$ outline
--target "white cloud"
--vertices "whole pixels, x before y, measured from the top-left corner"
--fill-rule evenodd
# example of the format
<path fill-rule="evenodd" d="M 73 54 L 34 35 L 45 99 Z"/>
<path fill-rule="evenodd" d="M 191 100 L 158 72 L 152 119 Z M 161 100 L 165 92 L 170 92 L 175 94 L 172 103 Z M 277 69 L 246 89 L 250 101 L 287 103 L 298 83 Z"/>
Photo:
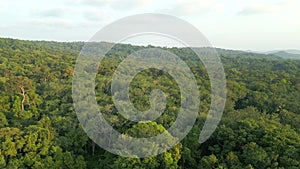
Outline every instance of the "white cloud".
<path fill-rule="evenodd" d="M 215 1 L 214 0 L 208 1 L 189 0 L 183 1 L 185 0 L 177 0 L 176 2 L 171 5 L 167 8 L 160 10 L 161 12 L 183 16 L 195 15 L 204 13 L 212 9 L 214 5 Z"/>
<path fill-rule="evenodd" d="M 84 19 L 88 19 L 86 20 L 93 22 L 97 22 L 102 21 L 100 22 L 106 21 L 113 20 L 114 14 L 115 16 L 114 11 L 99 9 L 88 9 L 84 11 L 83 14 Z"/>
<path fill-rule="evenodd" d="M 125 10 L 129 10 L 135 8 L 145 7 L 145 6 L 150 4 L 154 2 L 155 1 L 147 0 L 82 0 L 81 4 L 88 5 L 95 7 L 104 7 L 108 6 L 112 8 L 122 9 Z"/>
<path fill-rule="evenodd" d="M 278 46 L 293 48 L 299 46 L 300 14 L 299 10 L 300 0 L 267 0 L 263 1 L 257 0 L 248 1 L 232 0 L 225 1 L 221 0 L 126 0 L 63 0 L 37 1 L 29 0 L 25 1 L 19 0 L 5 1 L 0 1 L 0 32 L 1 36 L 15 36 L 25 39 L 40 38 L 38 39 L 81 40 L 86 40 L 104 26 L 122 17 L 140 13 L 151 12 L 159 12 L 169 14 L 183 18 L 197 27 L 203 32 L 207 34 L 212 43 L 218 46 L 234 48 L 246 48 L 257 49 L 270 48 Z M 280 41 L 271 39 L 280 34 Z M 143 23 L 143 20 L 138 23 Z"/>
<path fill-rule="evenodd" d="M 54 18 L 50 18 L 44 19 L 44 18 L 42 19 L 33 19 L 26 22 L 26 23 L 31 24 L 33 27 L 38 26 L 36 27 L 42 26 L 58 28 L 69 27 L 75 24 L 70 20 L 66 19 Z"/>
<path fill-rule="evenodd" d="M 44 17 L 62 17 L 65 13 L 67 9 L 65 8 L 49 8 L 51 9 L 47 9 L 41 10 L 42 9 L 36 10 L 35 10 L 31 13 L 35 16 Z"/>
<path fill-rule="evenodd" d="M 102 6 L 103 4 L 103 6 L 113 3 L 114 3 L 118 0 L 83 0 L 82 2 L 83 4 L 95 6 L 95 5 L 100 6 L 98 5 Z"/>
<path fill-rule="evenodd" d="M 269 13 L 278 12 L 280 8 L 279 6 L 270 4 L 265 4 L 267 5 L 254 5 L 245 7 L 245 8 L 238 13 L 238 14 L 243 15 L 249 15 L 260 14 Z"/>
<path fill-rule="evenodd" d="M 253 3 L 249 5 L 244 6 L 243 9 L 237 14 L 244 15 L 265 14 L 269 13 L 280 14 L 284 15 L 288 13 L 295 12 L 299 13 L 298 10 L 300 4 L 299 1 L 295 0 L 280 0 L 278 1 L 272 1 L 272 3 L 262 3 L 264 2 L 258 3 Z"/>

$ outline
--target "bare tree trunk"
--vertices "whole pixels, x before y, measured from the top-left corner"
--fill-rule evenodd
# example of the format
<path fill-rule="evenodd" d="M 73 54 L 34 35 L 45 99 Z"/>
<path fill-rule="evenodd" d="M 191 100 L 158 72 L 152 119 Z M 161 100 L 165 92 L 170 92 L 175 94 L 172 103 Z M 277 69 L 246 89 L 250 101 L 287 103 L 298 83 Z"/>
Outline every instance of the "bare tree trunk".
<path fill-rule="evenodd" d="M 25 92 L 24 86 L 19 86 L 20 90 L 21 88 L 23 98 L 21 104 L 22 111 L 24 111 L 24 106 L 26 98 L 26 94 L 25 96 L 26 90 Z"/>

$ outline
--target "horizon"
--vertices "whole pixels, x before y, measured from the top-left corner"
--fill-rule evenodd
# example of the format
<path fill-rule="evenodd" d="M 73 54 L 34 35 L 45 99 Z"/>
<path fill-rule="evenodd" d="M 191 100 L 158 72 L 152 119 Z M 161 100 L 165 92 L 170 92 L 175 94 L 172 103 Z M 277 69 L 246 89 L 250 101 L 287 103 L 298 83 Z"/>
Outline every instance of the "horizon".
<path fill-rule="evenodd" d="M 300 53 L 300 49 L 286 48 L 288 49 L 275 49 L 258 51 L 254 50 L 248 49 L 245 50 L 241 49 L 225 48 L 216 46 L 207 46 L 208 49 L 209 48 L 213 47 L 212 48 L 224 50 L 241 51 L 246 52 L 264 54 L 273 54 L 270 52 L 275 52 L 273 53 L 280 52 L 285 52 L 293 54 L 297 54 L 295 53 L 287 52 L 289 51 L 293 51 L 293 50 L 298 52 L 299 51 Z M 0 36 L 0 39 L 8 39 L 33 42 L 48 42 L 67 43 L 77 43 L 84 42 L 82 43 L 87 43 L 90 41 L 83 41 L 79 40 L 69 41 L 51 40 L 43 39 L 26 39 L 11 37 L 6 37 Z M 107 43 L 124 44 L 136 46 L 148 46 L 150 45 L 156 47 L 165 47 L 170 48 L 174 47 L 181 48 L 189 48 L 192 46 L 168 46 L 152 44 L 136 44 L 128 42 L 112 42 L 102 41 L 98 43 L 102 43 L 101 42 Z M 202 47 L 205 48 L 207 48 L 206 47 Z"/>

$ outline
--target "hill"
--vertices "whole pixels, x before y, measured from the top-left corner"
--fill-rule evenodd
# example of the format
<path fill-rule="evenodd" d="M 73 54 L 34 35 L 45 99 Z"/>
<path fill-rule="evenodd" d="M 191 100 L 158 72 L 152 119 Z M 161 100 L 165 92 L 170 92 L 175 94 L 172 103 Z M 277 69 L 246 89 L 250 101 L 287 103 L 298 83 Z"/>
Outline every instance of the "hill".
<path fill-rule="evenodd" d="M 292 51 L 277 51 L 279 52 L 272 53 L 272 54 L 280 57 L 286 59 L 300 59 L 300 53 L 296 54 L 298 53 L 291 53 Z M 298 51 L 293 51 L 295 52 L 296 52 Z"/>

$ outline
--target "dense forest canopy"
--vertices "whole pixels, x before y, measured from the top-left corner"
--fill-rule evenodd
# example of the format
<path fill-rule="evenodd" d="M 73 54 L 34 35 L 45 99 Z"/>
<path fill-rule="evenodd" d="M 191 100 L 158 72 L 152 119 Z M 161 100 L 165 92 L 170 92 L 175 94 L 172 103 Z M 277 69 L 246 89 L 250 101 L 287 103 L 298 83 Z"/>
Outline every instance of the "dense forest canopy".
<path fill-rule="evenodd" d="M 198 83 L 201 100 L 197 121 L 187 137 L 176 146 L 170 150 L 154 157 L 142 158 L 127 158 L 114 155 L 102 149 L 87 136 L 79 123 L 73 106 L 72 93 L 72 78 L 74 74 L 74 65 L 84 43 L 80 42 L 68 43 L 40 41 L 26 41 L 0 38 L 0 164 L 0 168 L 129 168 L 151 168 L 155 169 L 166 168 L 181 169 L 200 168 L 300 168 L 300 60 L 283 59 L 277 56 L 251 53 L 247 52 L 217 49 L 224 66 L 227 82 L 227 98 L 226 105 L 222 119 L 217 129 L 209 139 L 203 144 L 198 143 L 200 130 L 206 118 L 210 104 L 210 82 L 206 71 L 201 62 L 189 48 L 161 48 L 170 51 L 180 57 L 190 68 L 194 74 Z M 165 111 L 159 118 L 152 122 L 144 123 L 131 122 L 119 115 L 112 101 L 110 90 L 111 80 L 114 71 L 126 56 L 138 50 L 148 48 L 160 48 L 151 46 L 134 46 L 127 44 L 116 44 L 99 66 L 95 87 L 98 105 L 106 119 L 113 125 L 115 129 L 125 134 L 138 137 L 150 137 L 163 132 L 170 127 L 176 118 L 180 104 L 180 91 L 175 81 L 168 73 L 154 69 L 145 70 L 138 74 L 133 80 L 129 91 L 132 102 L 138 110 L 149 110 L 149 93 L 156 88 L 166 92 L 168 97 Z M 155 145 L 149 149 L 154 149 Z"/>

